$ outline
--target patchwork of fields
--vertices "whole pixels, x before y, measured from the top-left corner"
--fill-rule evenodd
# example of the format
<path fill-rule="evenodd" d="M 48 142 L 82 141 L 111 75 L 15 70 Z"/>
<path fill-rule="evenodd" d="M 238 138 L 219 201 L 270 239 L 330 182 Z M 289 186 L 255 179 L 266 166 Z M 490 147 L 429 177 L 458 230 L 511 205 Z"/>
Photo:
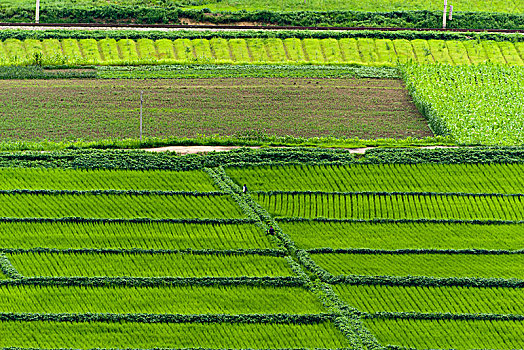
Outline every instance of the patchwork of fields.
<path fill-rule="evenodd" d="M 370 65 L 396 66 L 397 62 L 439 63 L 455 65 L 474 64 L 485 62 L 518 65 L 524 65 L 524 42 L 478 40 L 422 40 L 355 38 L 332 39 L 303 39 L 291 38 L 285 39 L 271 38 L 225 39 L 221 38 L 207 39 L 162 39 L 158 40 L 144 39 L 123 39 L 117 40 L 109 38 L 100 40 L 90 39 L 47 39 L 43 40 L 29 39 L 7 39 L 0 43 L 0 65 L 18 65 L 39 63 L 54 65 L 102 64 L 106 65 L 145 64 L 199 63 L 324 63 L 331 64 L 338 63 Z"/>
<path fill-rule="evenodd" d="M 243 159 L 240 153 L 231 156 L 236 165 L 206 168 L 191 162 L 194 157 L 148 156 L 149 161 L 122 157 L 117 170 L 111 170 L 119 159 L 108 153 L 69 155 L 36 155 L 2 160 L 3 166 L 23 165 L 0 168 L 0 194 L 5 200 L 0 208 L 0 346 L 7 348 L 246 348 L 352 348 L 373 349 L 385 346 L 422 349 L 519 349 L 524 341 L 523 266 L 522 163 L 474 163 L 364 164 L 342 154 L 302 153 L 315 161 L 287 163 L 298 151 L 281 151 L 268 165 L 260 152 Z M 194 170 L 168 171 L 175 161 L 186 162 Z M 93 161 L 99 157 L 109 159 L 105 165 Z M 275 235 L 265 233 L 271 224 L 275 229 Z M 248 184 L 248 193 L 242 193 L 241 185 Z M 147 166 L 158 170 L 131 170 Z M 55 169 L 54 158 L 64 163 Z M 435 151 L 426 157 L 440 157 Z"/>

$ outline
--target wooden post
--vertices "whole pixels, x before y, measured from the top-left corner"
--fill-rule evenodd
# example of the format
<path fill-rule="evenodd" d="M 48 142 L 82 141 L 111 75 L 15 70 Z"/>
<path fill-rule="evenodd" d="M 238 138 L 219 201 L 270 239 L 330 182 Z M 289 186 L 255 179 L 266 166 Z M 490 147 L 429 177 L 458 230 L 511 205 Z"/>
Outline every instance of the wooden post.
<path fill-rule="evenodd" d="M 40 11 L 39 6 L 40 8 L 40 0 L 36 0 L 36 4 L 35 19 L 35 23 L 39 23 Z"/>
<path fill-rule="evenodd" d="M 140 94 L 140 142 L 142 142 L 143 124 L 143 91 L 141 91 Z"/>
<path fill-rule="evenodd" d="M 447 0 L 444 0 L 444 4 L 443 17 L 443 29 L 447 28 L 446 27 L 447 4 Z"/>
<path fill-rule="evenodd" d="M 449 14 L 449 18 L 448 18 L 450 22 L 452 19 L 453 9 L 453 5 L 450 5 Z"/>

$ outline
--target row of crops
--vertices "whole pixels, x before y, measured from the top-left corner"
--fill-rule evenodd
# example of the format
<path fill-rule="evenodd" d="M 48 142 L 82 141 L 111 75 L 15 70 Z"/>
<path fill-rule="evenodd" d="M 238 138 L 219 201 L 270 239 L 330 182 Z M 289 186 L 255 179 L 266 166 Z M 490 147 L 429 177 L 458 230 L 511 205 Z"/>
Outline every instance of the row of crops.
<path fill-rule="evenodd" d="M 449 164 L 374 164 L 326 163 L 319 165 L 249 165 L 178 172 L 163 170 L 146 171 L 126 170 L 43 168 L 0 168 L 2 195 L 11 199 L 0 206 L 0 327 L 2 347 L 41 348 L 289 348 L 378 348 L 385 346 L 414 348 L 497 349 L 518 349 L 524 341 L 522 331 L 524 319 L 522 234 L 524 226 L 520 220 L 521 164 Z M 265 234 L 270 224 L 276 229 L 275 235 Z M 243 194 L 241 184 L 248 184 L 249 191 Z M 508 181 L 488 181 L 500 177 Z"/>
<path fill-rule="evenodd" d="M 340 39 L 290 38 L 286 39 L 268 38 L 226 39 L 222 38 L 204 39 L 158 39 L 118 39 L 107 38 L 98 40 L 92 39 L 27 39 L 23 40 L 7 39 L 0 43 L 0 65 L 22 65 L 29 64 L 62 65 L 96 64 L 111 65 L 134 64 L 209 63 L 342 63 L 395 66 L 398 62 L 439 63 L 455 65 L 476 64 L 488 61 L 494 63 L 518 65 L 524 65 L 524 42 L 477 40 L 428 40 L 418 39 L 412 40 L 400 39 L 344 38 Z"/>

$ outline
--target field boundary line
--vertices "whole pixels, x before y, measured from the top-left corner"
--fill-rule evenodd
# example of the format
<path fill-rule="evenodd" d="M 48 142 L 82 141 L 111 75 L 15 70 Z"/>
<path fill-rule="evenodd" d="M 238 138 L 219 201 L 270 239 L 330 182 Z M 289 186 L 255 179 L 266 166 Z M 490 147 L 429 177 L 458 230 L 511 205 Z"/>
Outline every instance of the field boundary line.
<path fill-rule="evenodd" d="M 182 218 L 166 218 L 162 219 L 150 218 L 95 218 L 73 217 L 60 217 L 56 218 L 42 217 L 0 217 L 0 223 L 22 222 L 33 223 L 53 223 L 57 222 L 66 223 L 116 223 L 134 223 L 138 224 L 159 223 L 181 223 L 185 224 L 218 225 L 250 224 L 254 224 L 256 221 L 252 219 L 248 219 L 240 218 L 236 219 L 204 218 L 190 218 L 186 219 Z"/>
<path fill-rule="evenodd" d="M 12 321 L 35 322 L 43 321 L 52 322 L 73 322 L 77 323 L 100 322 L 120 322 L 145 323 L 246 323 L 269 324 L 316 324 L 328 321 L 334 321 L 337 315 L 327 313 L 319 314 L 239 314 L 235 315 L 223 314 L 140 314 L 90 313 L 0 313 L 0 322 Z"/>
<path fill-rule="evenodd" d="M 219 285 L 223 286 L 232 285 L 264 286 L 277 287 L 300 287 L 304 285 L 302 279 L 292 276 L 284 276 L 280 277 L 190 277 L 186 278 L 180 277 L 20 277 L 19 279 L 5 280 L 0 280 L 0 286 L 69 286 L 102 287 L 118 286 L 125 287 L 159 287 L 182 286 L 190 286 L 194 285 L 203 286 L 214 286 Z"/>
<path fill-rule="evenodd" d="M 345 192 L 303 191 L 252 191 L 251 193 L 264 196 L 294 195 L 327 196 L 355 196 L 359 195 L 368 196 L 427 196 L 431 197 L 444 196 L 467 197 L 524 197 L 524 193 L 478 193 L 456 192 L 404 192 L 400 191 L 384 192 L 365 191 Z"/>
<path fill-rule="evenodd" d="M 520 279 L 488 278 L 454 277 L 445 278 L 421 276 L 383 276 L 361 275 L 333 275 L 329 273 L 326 277 L 326 282 L 333 284 L 362 285 L 377 285 L 414 287 L 418 286 L 423 287 L 439 287 L 446 286 L 486 288 L 524 288 L 524 280 Z"/>
<path fill-rule="evenodd" d="M 524 224 L 524 220 L 517 221 L 507 220 L 476 220 L 448 219 L 373 219 L 368 220 L 362 219 L 355 219 L 349 218 L 345 219 L 327 218 L 319 217 L 315 218 L 293 217 L 277 217 L 273 219 L 278 222 L 284 222 L 288 223 L 295 222 L 315 222 L 348 223 L 375 224 L 388 224 L 392 223 L 399 224 L 422 223 L 437 224 L 460 224 L 483 225 L 519 225 Z"/>
<path fill-rule="evenodd" d="M 186 196 L 203 197 L 224 196 L 228 194 L 228 193 L 221 191 L 200 192 L 194 191 L 159 191 L 137 190 L 42 190 L 20 189 L 14 189 L 12 190 L 0 190 L 0 194 L 5 194 L 9 195 L 16 194 L 41 195 L 121 195 L 144 196 L 156 195 L 169 196 Z"/>
<path fill-rule="evenodd" d="M 480 314 L 466 314 L 444 313 L 431 313 L 409 312 L 386 312 L 366 313 L 362 312 L 362 317 L 366 319 L 402 319 L 425 320 L 478 320 L 501 321 L 524 321 L 524 315 L 516 314 L 488 314 L 484 313 Z"/>
<path fill-rule="evenodd" d="M 152 255 L 172 255 L 177 254 L 186 255 L 219 255 L 230 256 L 253 255 L 277 257 L 286 257 L 286 252 L 282 249 L 235 249 L 225 250 L 203 249 L 191 249 L 191 248 L 179 250 L 173 249 L 149 249 L 133 248 L 129 249 L 111 248 L 82 248 L 78 249 L 72 248 L 65 249 L 53 248 L 44 248 L 39 247 L 26 249 L 20 248 L 0 248 L 0 252 L 6 254 L 48 253 L 55 254 L 62 254 L 67 255 L 82 254 L 131 255 L 145 254 Z"/>
<path fill-rule="evenodd" d="M 380 255 L 402 255 L 406 254 L 413 255 L 433 254 L 448 255 L 519 255 L 524 254 L 524 249 L 510 250 L 499 250 L 477 249 L 397 249 L 393 250 L 383 249 L 359 248 L 331 248 L 327 247 L 325 248 L 318 248 L 306 249 L 305 251 L 311 254 L 357 254 Z"/>

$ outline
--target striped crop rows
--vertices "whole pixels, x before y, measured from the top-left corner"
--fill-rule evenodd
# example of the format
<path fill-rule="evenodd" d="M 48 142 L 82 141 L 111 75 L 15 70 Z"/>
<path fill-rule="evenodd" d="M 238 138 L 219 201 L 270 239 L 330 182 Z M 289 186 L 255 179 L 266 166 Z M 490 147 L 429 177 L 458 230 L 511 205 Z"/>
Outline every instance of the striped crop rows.
<path fill-rule="evenodd" d="M 336 192 L 451 192 L 478 193 L 524 193 L 524 183 L 520 174 L 524 171 L 524 164 L 421 164 L 359 164 L 340 166 L 313 166 L 305 165 L 285 166 L 267 166 L 240 168 L 231 168 L 227 170 L 228 175 L 238 183 L 250 183 L 250 191 L 313 191 Z"/>
<path fill-rule="evenodd" d="M 468 220 L 520 220 L 524 215 L 524 198 L 520 197 L 456 195 L 404 194 L 325 194 L 291 193 L 273 194 L 257 193 L 256 197 L 260 204 L 267 208 L 270 214 L 279 217 L 329 218 L 338 219 L 348 218 L 369 220 L 374 219 L 446 219 L 450 218 Z"/>
<path fill-rule="evenodd" d="M 49 39 L 43 40 L 27 39 L 23 41 L 16 39 L 7 39 L 0 44 L 0 65 L 26 64 L 34 63 L 36 55 L 40 55 L 44 64 L 110 64 L 201 63 L 283 63 L 354 63 L 368 65 L 395 65 L 397 61 L 406 62 L 410 60 L 421 63 L 474 64 L 488 61 L 496 63 L 519 65 L 524 65 L 524 42 L 469 41 L 415 40 L 395 39 L 397 40 L 364 38 L 354 39 L 299 39 L 291 38 L 282 40 L 275 38 L 227 39 L 216 38 L 212 39 L 178 39 L 174 40 L 128 39 L 104 39 L 100 40 L 90 39 Z"/>
<path fill-rule="evenodd" d="M 313 273 L 329 284 L 341 303 L 362 313 L 364 325 L 382 346 L 428 349 L 448 348 L 459 349 L 514 349 L 522 347 L 524 321 L 523 286 L 524 276 L 523 231 L 522 164 L 367 164 L 346 166 L 268 166 L 227 169 L 227 173 L 239 184 L 247 183 L 253 199 L 274 217 L 281 231 L 301 249 L 297 257 Z"/>

